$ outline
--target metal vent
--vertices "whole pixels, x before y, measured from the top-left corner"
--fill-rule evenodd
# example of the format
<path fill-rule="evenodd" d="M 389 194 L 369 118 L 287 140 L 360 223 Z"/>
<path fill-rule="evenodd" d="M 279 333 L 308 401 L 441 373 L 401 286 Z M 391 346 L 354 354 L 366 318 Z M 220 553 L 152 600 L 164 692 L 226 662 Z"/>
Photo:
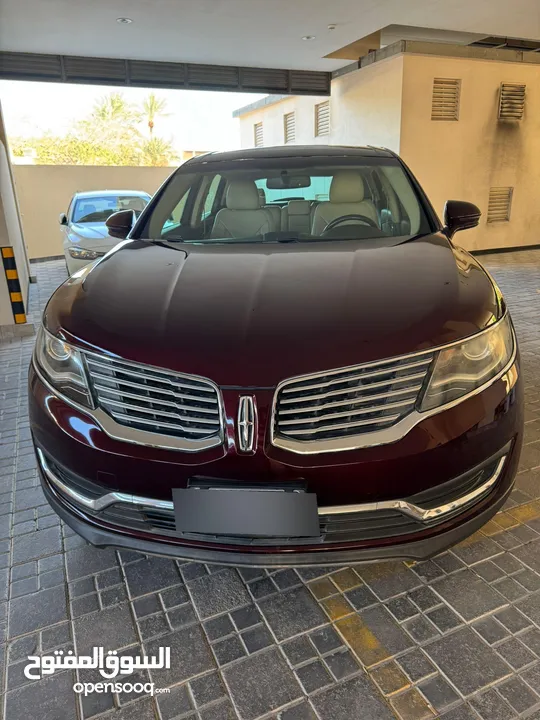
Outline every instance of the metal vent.
<path fill-rule="evenodd" d="M 263 147 L 264 143 L 263 134 L 263 122 L 258 123 L 254 124 L 254 143 L 255 147 Z"/>
<path fill-rule="evenodd" d="M 201 378 L 174 373 L 166 370 L 107 356 L 84 353 L 92 390 L 100 407 L 119 424 L 152 433 L 195 441 L 222 437 L 222 421 L 218 391 L 211 382 Z"/>
<path fill-rule="evenodd" d="M 325 94 L 330 95 L 330 88 L 331 74 L 327 73 L 312 71 L 306 71 L 290 70 L 291 92 L 295 94 Z"/>
<path fill-rule="evenodd" d="M 521 120 L 524 116 L 526 84 L 510 83 L 501 83 L 499 99 L 499 107 L 498 116 L 499 120 Z"/>
<path fill-rule="evenodd" d="M 188 83 L 189 87 L 194 88 L 218 89 L 237 88 L 239 83 L 238 72 L 238 68 L 227 66 L 199 65 L 188 65 Z"/>
<path fill-rule="evenodd" d="M 329 101 L 317 104 L 315 107 L 315 137 L 329 135 L 330 131 L 330 105 Z"/>
<path fill-rule="evenodd" d="M 513 187 L 494 187 L 490 189 L 487 217 L 487 223 L 510 221 L 511 206 L 513 194 Z"/>
<path fill-rule="evenodd" d="M 180 63 L 159 62 L 132 60 L 128 62 L 128 69 L 132 86 L 137 86 L 146 87 L 150 85 L 157 87 L 174 88 L 181 86 L 185 86 L 186 78 L 186 69 L 184 64 Z"/>
<path fill-rule="evenodd" d="M 58 81 L 62 80 L 62 68 L 60 56 L 55 55 L 35 54 L 24 54 L 4 52 L 0 52 L 0 77 L 7 79 L 28 80 L 41 80 Z"/>
<path fill-rule="evenodd" d="M 432 106 L 431 120 L 456 121 L 459 119 L 460 92 L 461 86 L 461 80 L 457 79 L 439 78 L 435 78 L 433 83 Z"/>
<path fill-rule="evenodd" d="M 430 352 L 417 356 L 408 356 L 305 377 L 285 382 L 279 389 L 275 403 L 274 430 L 275 436 L 304 442 L 348 437 L 372 432 L 391 427 L 413 410 L 433 357 Z"/>
<path fill-rule="evenodd" d="M 90 83 L 111 84 L 125 83 L 127 75 L 126 61 L 118 59 L 102 58 L 78 57 L 69 56 L 64 58 L 64 67 L 66 80 L 69 81 Z"/>
<path fill-rule="evenodd" d="M 252 68 L 243 68 L 241 72 L 241 85 L 243 90 L 254 90 L 277 94 L 287 93 L 288 87 L 288 71 L 276 69 Z"/>
<path fill-rule="evenodd" d="M 295 111 L 288 113 L 284 114 L 284 140 L 285 144 L 290 143 L 294 143 L 295 139 Z"/>
<path fill-rule="evenodd" d="M 162 87 L 264 92 L 269 94 L 330 95 L 331 72 L 289 70 L 276 68 L 260 68 L 184 63 L 91 57 L 66 56 L 53 54 L 13 53 L 0 51 L 0 79 L 31 80 L 45 80 L 87 84 L 132 85 L 142 87 Z"/>

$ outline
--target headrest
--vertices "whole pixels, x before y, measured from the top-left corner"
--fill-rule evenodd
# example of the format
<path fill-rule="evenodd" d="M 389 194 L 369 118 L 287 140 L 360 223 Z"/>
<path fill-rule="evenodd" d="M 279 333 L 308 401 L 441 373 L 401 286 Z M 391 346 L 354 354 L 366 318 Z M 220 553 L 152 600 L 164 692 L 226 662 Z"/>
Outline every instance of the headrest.
<path fill-rule="evenodd" d="M 358 172 L 351 170 L 343 170 L 335 173 L 330 185 L 329 198 L 331 203 L 360 203 L 364 198 L 364 183 L 362 178 Z"/>
<path fill-rule="evenodd" d="M 226 194 L 226 207 L 233 210 L 254 210 L 260 208 L 260 197 L 256 186 L 254 182 L 250 180 L 236 180 L 229 183 Z"/>
<path fill-rule="evenodd" d="M 289 215 L 309 215 L 311 208 L 311 204 L 309 200 L 290 200 L 288 204 L 287 209 Z"/>

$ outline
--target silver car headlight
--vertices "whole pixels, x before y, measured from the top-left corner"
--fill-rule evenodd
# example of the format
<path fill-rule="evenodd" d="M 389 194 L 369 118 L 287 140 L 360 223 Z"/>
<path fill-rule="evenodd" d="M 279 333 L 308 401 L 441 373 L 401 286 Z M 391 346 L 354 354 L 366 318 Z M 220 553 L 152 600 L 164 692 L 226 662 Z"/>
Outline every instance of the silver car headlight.
<path fill-rule="evenodd" d="M 41 327 L 37 334 L 34 356 L 35 363 L 48 381 L 59 393 L 87 407 L 93 407 L 93 401 L 86 377 L 83 361 L 80 352 L 69 344 L 51 334 Z"/>
<path fill-rule="evenodd" d="M 71 257 L 77 259 L 94 260 L 100 257 L 105 253 L 86 249 L 78 247 L 70 247 L 68 250 Z"/>
<path fill-rule="evenodd" d="M 438 353 L 432 373 L 421 403 L 420 411 L 424 411 L 445 405 L 468 394 L 484 385 L 502 371 L 509 363 L 515 352 L 515 341 L 510 318 L 508 312 L 502 320 L 467 340 L 444 349 Z"/>

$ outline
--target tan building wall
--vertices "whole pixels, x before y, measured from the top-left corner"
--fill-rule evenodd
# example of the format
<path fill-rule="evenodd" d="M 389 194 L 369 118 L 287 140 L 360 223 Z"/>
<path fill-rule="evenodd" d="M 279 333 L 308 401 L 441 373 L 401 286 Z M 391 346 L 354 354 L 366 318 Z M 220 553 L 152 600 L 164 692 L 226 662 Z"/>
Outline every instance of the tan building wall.
<path fill-rule="evenodd" d="M 426 190 L 441 217 L 446 199 L 468 200 L 478 205 L 483 214 L 478 228 L 459 234 L 456 239 L 467 249 L 476 250 L 535 244 L 540 243 L 540 64 L 405 54 L 404 58 L 402 119 L 401 126 L 401 154 Z M 431 121 L 431 104 L 433 81 L 435 77 L 461 79 L 459 121 Z M 523 120 L 507 122 L 497 121 L 500 82 L 526 83 L 525 114 Z M 510 222 L 486 223 L 490 187 L 514 187 Z"/>
<path fill-rule="evenodd" d="M 329 139 L 331 144 L 340 145 L 371 145 L 387 147 L 396 152 L 400 152 L 400 142 L 403 72 L 403 56 L 401 55 L 347 74 L 332 81 L 331 90 L 331 133 Z"/>
<path fill-rule="evenodd" d="M 263 121 L 263 138 L 264 146 L 278 146 L 284 144 L 284 115 L 292 111 L 296 112 L 295 123 L 295 144 L 299 145 L 308 144 L 318 144 L 327 145 L 330 141 L 330 136 L 315 137 L 315 105 L 325 101 L 325 97 L 297 96 L 292 96 L 277 102 L 244 114 L 240 118 L 241 147 L 254 147 L 254 125 Z M 329 120 L 332 124 L 332 114 Z"/>
<path fill-rule="evenodd" d="M 174 170 L 169 167 L 125 167 L 18 165 L 13 168 L 15 176 L 24 233 L 29 257 L 33 259 L 63 254 L 61 230 L 58 221 L 59 214 L 67 210 L 72 195 L 77 191 L 108 189 L 143 190 L 152 195 Z"/>

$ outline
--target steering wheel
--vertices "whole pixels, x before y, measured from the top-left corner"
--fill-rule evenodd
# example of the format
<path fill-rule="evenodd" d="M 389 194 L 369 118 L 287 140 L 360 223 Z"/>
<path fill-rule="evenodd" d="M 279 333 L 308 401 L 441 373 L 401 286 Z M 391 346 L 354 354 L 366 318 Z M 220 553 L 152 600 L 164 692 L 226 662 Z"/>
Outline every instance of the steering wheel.
<path fill-rule="evenodd" d="M 350 214 L 348 215 L 340 216 L 329 222 L 321 233 L 321 235 L 325 235 L 327 233 L 340 225 L 354 220 L 361 222 L 367 225 L 376 229 L 380 229 L 378 225 L 373 219 L 361 214 Z"/>

